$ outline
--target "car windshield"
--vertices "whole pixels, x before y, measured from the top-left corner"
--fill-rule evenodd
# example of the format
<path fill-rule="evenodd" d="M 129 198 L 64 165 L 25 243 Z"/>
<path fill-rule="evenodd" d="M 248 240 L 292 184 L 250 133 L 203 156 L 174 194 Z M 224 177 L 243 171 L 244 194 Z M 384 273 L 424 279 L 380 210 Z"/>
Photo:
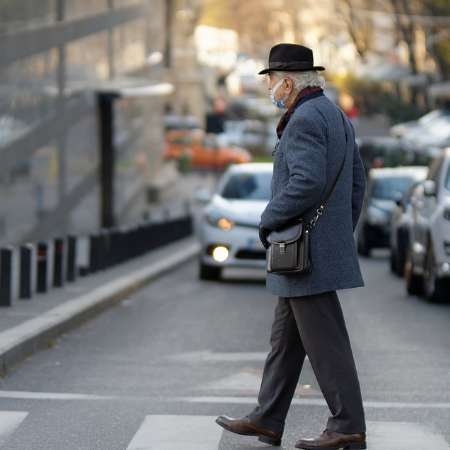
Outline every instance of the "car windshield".
<path fill-rule="evenodd" d="M 266 173 L 245 173 L 233 174 L 229 177 L 224 186 L 221 193 L 221 197 L 228 199 L 253 200 L 270 200 L 271 192 L 271 181 L 272 175 L 271 171 Z"/>
<path fill-rule="evenodd" d="M 388 200 L 395 200 L 405 193 L 412 185 L 415 181 L 413 177 L 408 177 L 404 176 L 402 177 L 382 177 L 374 180 L 372 193 L 372 197 L 377 199 Z"/>

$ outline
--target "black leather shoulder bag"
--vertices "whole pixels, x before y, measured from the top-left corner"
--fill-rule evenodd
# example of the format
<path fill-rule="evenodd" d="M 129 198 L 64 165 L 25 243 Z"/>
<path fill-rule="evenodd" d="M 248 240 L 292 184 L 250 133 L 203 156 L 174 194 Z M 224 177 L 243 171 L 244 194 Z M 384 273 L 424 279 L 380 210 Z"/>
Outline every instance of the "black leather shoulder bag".
<path fill-rule="evenodd" d="M 293 220 L 293 224 L 286 226 L 279 230 L 275 230 L 270 233 L 267 238 L 270 244 L 267 250 L 267 272 L 276 273 L 296 273 L 311 272 L 310 249 L 309 240 L 310 238 L 309 233 L 315 225 L 318 219 L 323 213 L 327 201 L 333 191 L 342 171 L 345 162 L 347 151 L 347 144 L 346 147 L 344 157 L 339 170 L 328 193 L 318 207 L 314 216 L 308 223 L 302 218 L 297 218 Z M 344 118 L 342 117 L 346 140 L 348 142 L 347 133 Z"/>

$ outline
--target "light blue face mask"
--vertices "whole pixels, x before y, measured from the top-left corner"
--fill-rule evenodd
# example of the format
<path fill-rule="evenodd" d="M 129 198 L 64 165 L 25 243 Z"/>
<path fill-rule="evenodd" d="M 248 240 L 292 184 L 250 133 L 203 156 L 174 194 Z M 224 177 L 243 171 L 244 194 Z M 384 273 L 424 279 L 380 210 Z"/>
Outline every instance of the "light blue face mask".
<path fill-rule="evenodd" d="M 286 107 L 285 102 L 289 95 L 290 94 L 285 95 L 285 98 L 278 100 L 275 99 L 275 94 L 278 89 L 281 85 L 284 79 L 280 79 L 271 90 L 270 97 L 271 100 L 273 104 L 277 107 L 281 109 L 286 109 Z"/>

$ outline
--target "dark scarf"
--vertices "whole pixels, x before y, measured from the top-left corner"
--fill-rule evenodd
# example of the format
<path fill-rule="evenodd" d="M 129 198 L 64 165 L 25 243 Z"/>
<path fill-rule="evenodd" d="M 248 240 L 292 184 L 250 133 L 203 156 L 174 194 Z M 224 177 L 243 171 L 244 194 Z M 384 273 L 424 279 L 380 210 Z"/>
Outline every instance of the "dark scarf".
<path fill-rule="evenodd" d="M 283 132 L 291 116 L 295 110 L 300 100 L 306 96 L 318 92 L 323 91 L 323 89 L 319 87 L 306 87 L 299 92 L 294 100 L 292 104 L 288 109 L 283 115 L 278 123 L 276 131 L 279 139 L 280 139 Z"/>

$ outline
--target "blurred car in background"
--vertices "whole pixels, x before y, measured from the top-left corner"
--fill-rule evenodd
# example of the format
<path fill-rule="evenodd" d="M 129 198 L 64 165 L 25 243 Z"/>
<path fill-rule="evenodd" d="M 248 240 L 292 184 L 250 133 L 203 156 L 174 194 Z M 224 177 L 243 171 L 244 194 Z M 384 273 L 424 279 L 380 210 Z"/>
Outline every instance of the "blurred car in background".
<path fill-rule="evenodd" d="M 424 168 L 415 166 L 399 166 L 401 167 L 381 168 L 376 168 L 369 171 L 366 194 L 360 218 L 357 229 L 357 246 L 359 254 L 369 256 L 372 249 L 376 248 L 389 247 L 390 243 L 390 230 L 392 213 L 397 204 L 407 190 L 416 182 L 423 178 Z"/>
<path fill-rule="evenodd" d="M 450 148 L 447 149 L 433 160 L 430 166 L 426 180 L 419 184 L 414 191 L 411 199 L 412 211 L 412 221 L 409 244 L 405 266 L 405 277 L 407 292 L 413 295 L 423 295 L 428 299 L 434 301 L 450 301 Z"/>
<path fill-rule="evenodd" d="M 362 137 L 356 139 L 360 152 L 361 157 L 367 174 L 371 168 L 384 167 L 395 167 L 401 165 L 405 166 L 414 165 L 428 165 L 432 158 L 427 154 L 420 152 L 416 152 L 410 149 L 406 149 L 402 144 L 400 140 L 389 136 L 376 136 L 372 137 Z"/>
<path fill-rule="evenodd" d="M 203 169 L 222 170 L 232 164 L 237 164 L 250 162 L 252 158 L 251 154 L 246 150 L 242 148 L 233 146 L 225 147 L 220 146 L 216 136 L 212 134 L 206 134 L 201 130 L 172 130 L 166 133 L 166 145 L 164 155 L 164 160 L 179 160 L 183 158 L 188 159 L 190 167 L 197 169 Z"/>
<path fill-rule="evenodd" d="M 201 129 L 201 125 L 199 121 L 195 116 L 189 115 L 184 116 L 175 114 L 166 114 L 164 117 L 164 127 L 166 131 L 175 130 L 190 130 Z"/>
<path fill-rule="evenodd" d="M 232 145 L 245 148 L 256 153 L 261 154 L 268 153 L 272 151 L 276 143 L 277 138 L 276 133 L 276 128 L 277 122 L 271 119 L 264 120 L 225 120 L 225 131 L 217 135 L 218 141 L 222 146 L 228 146 Z"/>
<path fill-rule="evenodd" d="M 400 276 L 403 276 L 407 250 L 409 245 L 409 240 L 410 230 L 412 223 L 412 213 L 411 198 L 417 185 L 424 180 L 428 172 L 428 167 L 423 166 L 421 175 L 417 177 L 421 180 L 416 182 L 405 192 L 402 198 L 397 201 L 397 205 L 394 209 L 392 213 L 390 228 L 390 268 L 393 273 Z M 420 165 L 416 168 L 420 171 Z"/>
<path fill-rule="evenodd" d="M 426 126 L 418 127 L 405 133 L 401 140 L 403 145 L 406 149 L 434 156 L 438 155 L 445 147 L 450 146 L 450 114 L 446 114 L 440 116 L 429 122 Z"/>
<path fill-rule="evenodd" d="M 216 280 L 221 277 L 222 269 L 226 267 L 265 268 L 266 252 L 259 239 L 258 227 L 261 214 L 269 201 L 271 193 L 271 183 L 273 167 L 273 163 L 250 163 L 231 166 L 223 175 L 214 194 L 210 200 L 204 192 L 198 193 L 197 200 L 210 202 L 204 207 L 198 226 L 198 235 L 201 245 L 199 264 L 199 278 L 206 280 Z"/>
<path fill-rule="evenodd" d="M 395 125 L 390 128 L 390 132 L 391 136 L 398 138 L 402 138 L 409 132 L 414 132 L 422 130 L 426 131 L 427 127 L 432 124 L 435 120 L 445 116 L 450 116 L 450 109 L 437 109 L 431 111 L 423 116 L 417 120 L 410 121 L 401 123 Z"/>
<path fill-rule="evenodd" d="M 269 118 L 280 116 L 280 110 L 273 105 L 268 96 L 240 95 L 239 96 L 232 98 L 227 105 L 226 114 L 229 120 L 241 120 L 252 119 L 265 120 Z"/>

